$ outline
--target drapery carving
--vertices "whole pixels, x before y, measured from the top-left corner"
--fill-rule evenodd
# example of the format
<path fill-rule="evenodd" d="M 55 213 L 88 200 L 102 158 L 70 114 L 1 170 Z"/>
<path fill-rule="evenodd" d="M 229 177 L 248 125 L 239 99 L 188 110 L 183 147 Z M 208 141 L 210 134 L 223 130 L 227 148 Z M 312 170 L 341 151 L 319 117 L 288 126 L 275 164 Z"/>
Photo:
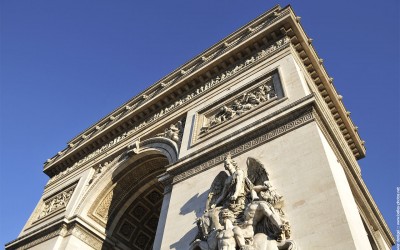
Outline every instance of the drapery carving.
<path fill-rule="evenodd" d="M 213 250 L 234 250 L 238 249 L 259 250 L 275 249 L 280 250 L 297 249 L 294 241 L 290 240 L 290 225 L 283 211 L 283 196 L 279 195 L 272 186 L 269 180 L 269 176 L 263 164 L 258 160 L 251 157 L 247 158 L 247 171 L 242 170 L 228 153 L 223 165 L 228 172 L 220 172 L 214 180 L 211 186 L 206 204 L 206 209 L 203 215 L 197 219 L 198 233 L 195 240 L 190 244 L 190 249 Z"/>

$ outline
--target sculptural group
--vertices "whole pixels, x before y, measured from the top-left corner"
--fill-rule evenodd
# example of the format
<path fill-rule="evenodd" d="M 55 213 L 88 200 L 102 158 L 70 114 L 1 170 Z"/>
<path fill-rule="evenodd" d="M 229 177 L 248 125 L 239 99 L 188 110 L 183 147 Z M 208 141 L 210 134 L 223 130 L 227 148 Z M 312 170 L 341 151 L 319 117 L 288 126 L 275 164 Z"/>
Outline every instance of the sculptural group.
<path fill-rule="evenodd" d="M 190 250 L 262 250 L 268 250 L 272 249 L 281 250 L 291 250 L 298 249 L 293 241 L 289 240 L 290 236 L 290 224 L 285 218 L 282 208 L 283 206 L 283 197 L 278 194 L 271 184 L 268 177 L 268 173 L 261 162 L 251 157 L 247 158 L 247 172 L 240 168 L 236 162 L 232 159 L 230 153 L 225 157 L 224 166 L 229 175 L 224 171 L 220 172 L 215 178 L 211 186 L 206 203 L 206 209 L 203 215 L 197 219 L 198 233 L 195 240 L 190 245 Z"/>

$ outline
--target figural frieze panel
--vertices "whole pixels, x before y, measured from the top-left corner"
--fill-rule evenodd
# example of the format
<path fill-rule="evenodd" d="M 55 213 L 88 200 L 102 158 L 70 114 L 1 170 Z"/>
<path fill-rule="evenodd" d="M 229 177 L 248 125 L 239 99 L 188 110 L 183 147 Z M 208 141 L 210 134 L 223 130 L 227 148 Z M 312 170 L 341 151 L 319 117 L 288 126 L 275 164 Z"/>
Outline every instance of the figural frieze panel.
<path fill-rule="evenodd" d="M 91 153 L 77 162 L 72 166 L 52 177 L 48 182 L 46 186 L 47 187 L 53 184 L 57 181 L 63 178 L 72 172 L 78 167 L 95 158 L 101 154 L 116 146 L 131 134 L 128 132 L 126 132 L 121 135 L 95 151 Z M 171 123 L 168 127 L 164 129 L 164 132 L 155 135 L 155 137 L 162 137 L 170 139 L 180 146 L 182 139 L 183 133 L 186 117 L 185 117 L 175 123 Z M 119 155 L 111 161 L 107 161 L 92 167 L 96 170 L 95 171 L 89 183 L 90 184 L 102 173 L 116 163 L 124 160 L 124 155 Z M 141 140 L 133 140 L 139 143 Z M 133 149 L 134 151 L 138 149 Z"/>
<path fill-rule="evenodd" d="M 197 115 L 197 119 L 198 129 L 197 136 L 194 140 L 199 139 L 221 127 L 225 127 L 224 125 L 232 124 L 233 121 L 263 107 L 270 107 L 275 104 L 284 96 L 278 72 L 274 71 L 273 73 L 260 77 L 221 99 L 202 110 Z"/>
<path fill-rule="evenodd" d="M 260 61 L 283 49 L 288 47 L 290 43 L 290 38 L 285 36 L 266 47 L 255 54 L 243 59 L 240 63 L 229 68 L 210 80 L 202 84 L 201 86 L 177 101 L 170 106 L 163 109 L 159 112 L 155 114 L 147 120 L 141 123 L 128 132 L 131 133 L 145 126 L 149 123 L 163 116 L 179 107 L 207 91 L 224 82 L 230 79 L 235 75 L 240 72 L 241 72 L 255 63 Z"/>
<path fill-rule="evenodd" d="M 76 186 L 76 184 L 64 190 L 44 200 L 44 204 L 40 214 L 38 218 L 37 217 L 38 220 L 48 216 L 48 215 L 53 214 L 66 208 Z"/>
<path fill-rule="evenodd" d="M 97 157 L 98 156 L 103 153 L 114 147 L 124 140 L 129 134 L 127 133 L 123 133 L 123 134 L 117 137 L 93 152 L 86 156 L 63 171 L 52 177 L 48 182 L 46 186 L 47 187 L 51 185 L 57 181 L 63 178 L 75 170 L 82 165 Z"/>

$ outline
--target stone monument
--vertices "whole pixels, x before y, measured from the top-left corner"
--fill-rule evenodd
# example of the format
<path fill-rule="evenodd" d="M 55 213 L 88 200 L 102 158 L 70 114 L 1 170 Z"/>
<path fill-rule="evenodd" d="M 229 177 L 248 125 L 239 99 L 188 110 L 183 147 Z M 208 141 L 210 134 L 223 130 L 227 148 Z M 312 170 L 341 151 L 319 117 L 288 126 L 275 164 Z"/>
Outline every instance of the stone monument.
<path fill-rule="evenodd" d="M 277 249 L 281 250 L 340 249 L 390 249 L 395 241 L 363 181 L 357 160 L 365 156 L 364 145 L 328 75 L 291 7 L 276 6 L 216 44 L 121 106 L 70 141 L 67 147 L 45 162 L 44 171 L 50 178 L 36 207 L 17 239 L 7 244 L 5 249 L 185 249 L 198 250 Z"/>

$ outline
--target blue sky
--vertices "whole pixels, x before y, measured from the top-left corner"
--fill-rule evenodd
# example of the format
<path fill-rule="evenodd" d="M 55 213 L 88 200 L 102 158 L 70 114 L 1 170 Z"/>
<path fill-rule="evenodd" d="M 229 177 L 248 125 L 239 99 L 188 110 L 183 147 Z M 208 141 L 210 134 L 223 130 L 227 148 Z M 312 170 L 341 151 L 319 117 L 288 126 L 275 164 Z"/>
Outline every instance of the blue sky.
<path fill-rule="evenodd" d="M 68 141 L 125 102 L 173 70 L 269 9 L 278 3 L 283 7 L 290 3 L 301 20 L 304 29 L 313 40 L 314 45 L 338 91 L 344 97 L 343 101 L 359 131 L 362 139 L 366 141 L 367 157 L 359 161 L 364 179 L 377 204 L 394 234 L 396 227 L 396 186 L 400 186 L 399 135 L 399 79 L 399 16 L 400 10 L 398 1 L 274 1 L 140 1 L 55 1 L 46 0 L 30 1 L 10 1 L 2 0 L 0 8 L 1 19 L 0 42 L 0 124 L 1 128 L 0 149 L 0 245 L 16 238 L 39 200 L 48 177 L 42 172 L 43 162 L 65 147 Z"/>

